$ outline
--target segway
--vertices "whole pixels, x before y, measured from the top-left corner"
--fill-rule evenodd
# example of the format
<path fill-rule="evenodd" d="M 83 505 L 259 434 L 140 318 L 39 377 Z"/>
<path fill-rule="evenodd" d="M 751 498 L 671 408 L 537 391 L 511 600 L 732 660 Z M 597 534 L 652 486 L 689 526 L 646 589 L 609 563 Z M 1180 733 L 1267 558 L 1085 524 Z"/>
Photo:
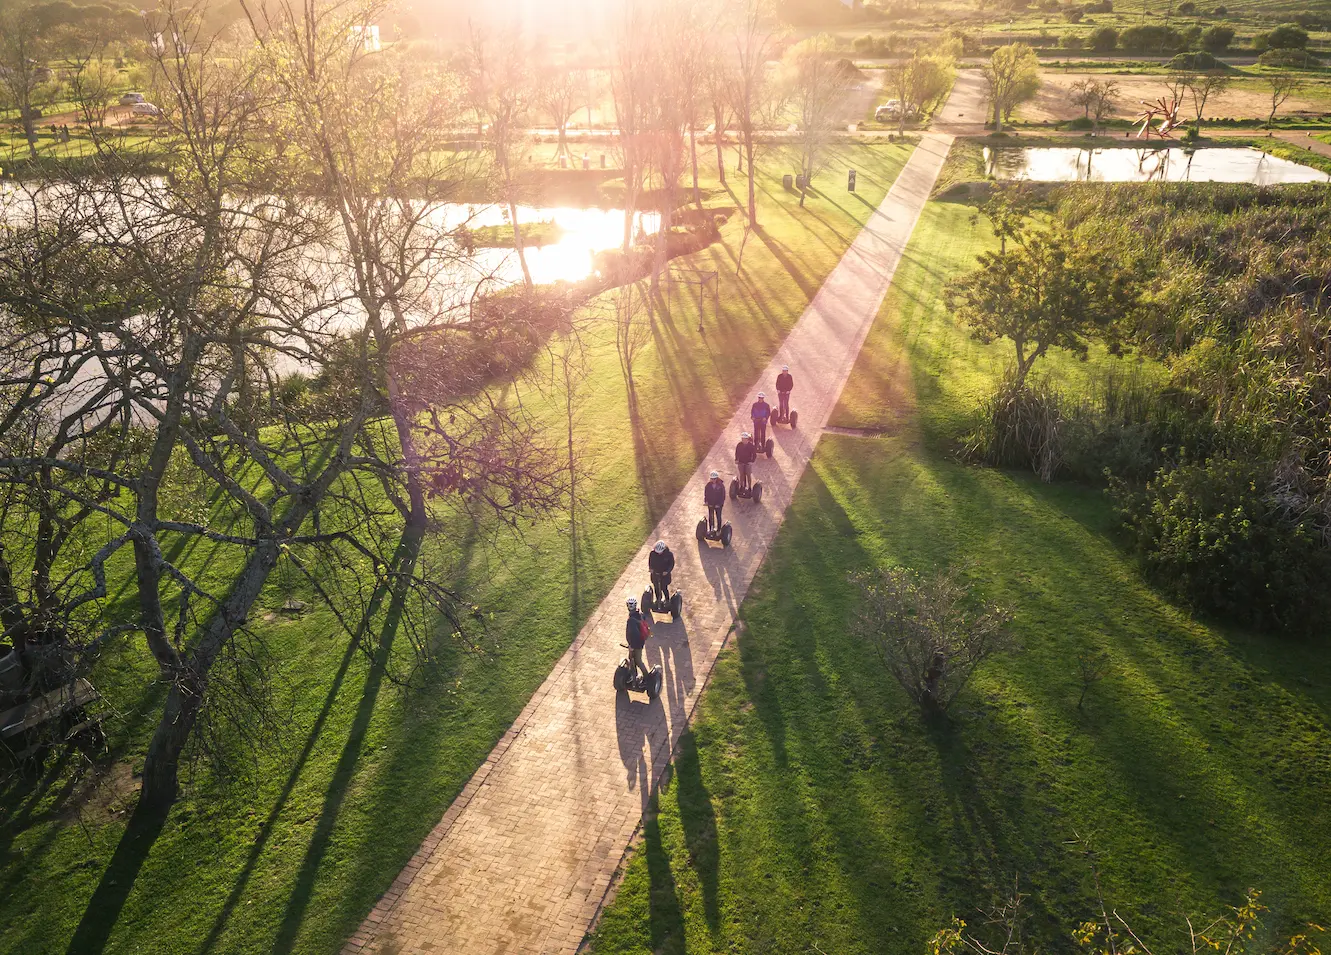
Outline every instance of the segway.
<path fill-rule="evenodd" d="M 757 431 L 759 427 L 755 421 L 754 425 L 755 429 L 754 433 L 756 450 L 760 453 L 765 453 L 769 460 L 773 457 L 774 449 L 774 439 L 766 435 L 766 426 L 762 428 L 764 438 L 760 443 L 757 438 Z"/>
<path fill-rule="evenodd" d="M 731 501 L 741 498 L 751 499 L 756 503 L 760 503 L 762 496 L 762 482 L 753 480 L 748 488 L 743 487 L 737 477 L 731 480 L 729 492 Z"/>
<path fill-rule="evenodd" d="M 770 420 L 774 423 L 788 424 L 793 431 L 797 428 L 798 412 L 792 409 L 787 415 L 782 415 L 778 410 L 774 410 Z"/>
<path fill-rule="evenodd" d="M 677 590 L 664 599 L 659 601 L 655 599 L 654 587 L 649 585 L 643 592 L 641 599 L 640 606 L 644 611 L 650 614 L 664 614 L 669 613 L 673 621 L 679 621 L 682 611 L 682 593 Z"/>
<path fill-rule="evenodd" d="M 732 539 L 733 531 L 730 522 L 724 522 L 719 529 L 709 531 L 707 518 L 699 519 L 696 529 L 696 537 L 699 542 L 709 541 L 718 542 L 724 547 L 729 547 Z"/>
<path fill-rule="evenodd" d="M 647 676 L 643 677 L 633 666 L 628 657 L 624 657 L 615 671 L 613 683 L 617 692 L 634 692 L 645 693 L 651 701 L 659 697 L 663 684 L 663 673 L 660 665 L 652 666 Z M 620 644 L 626 648 L 627 644 Z"/>

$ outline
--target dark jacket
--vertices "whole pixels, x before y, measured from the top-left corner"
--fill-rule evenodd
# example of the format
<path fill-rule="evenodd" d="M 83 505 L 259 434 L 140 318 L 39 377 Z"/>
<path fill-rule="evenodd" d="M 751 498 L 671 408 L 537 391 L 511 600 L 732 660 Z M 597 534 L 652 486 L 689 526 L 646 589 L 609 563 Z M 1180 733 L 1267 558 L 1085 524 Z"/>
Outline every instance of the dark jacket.
<path fill-rule="evenodd" d="M 626 642 L 631 649 L 641 649 L 646 645 L 641 630 L 641 625 L 643 618 L 639 611 L 630 611 L 626 624 Z"/>
<path fill-rule="evenodd" d="M 771 412 L 771 406 L 764 400 L 760 399 L 753 404 L 751 408 L 751 418 L 756 421 L 769 419 Z"/>
<path fill-rule="evenodd" d="M 776 388 L 779 393 L 783 392 L 787 393 L 793 391 L 793 376 L 788 372 L 781 372 L 776 379 Z"/>
<path fill-rule="evenodd" d="M 757 458 L 756 446 L 752 443 L 741 440 L 736 446 L 735 457 L 736 462 L 741 464 L 748 463 L 753 463 Z"/>
<path fill-rule="evenodd" d="M 714 480 L 709 480 L 705 486 L 704 493 L 705 506 L 719 506 L 724 505 L 726 498 L 726 486 L 722 479 L 718 478 Z"/>
<path fill-rule="evenodd" d="M 675 563 L 675 558 L 672 551 L 667 547 L 664 552 L 658 553 L 653 549 L 649 554 L 648 562 L 649 564 L 649 570 L 653 573 L 672 573 Z"/>

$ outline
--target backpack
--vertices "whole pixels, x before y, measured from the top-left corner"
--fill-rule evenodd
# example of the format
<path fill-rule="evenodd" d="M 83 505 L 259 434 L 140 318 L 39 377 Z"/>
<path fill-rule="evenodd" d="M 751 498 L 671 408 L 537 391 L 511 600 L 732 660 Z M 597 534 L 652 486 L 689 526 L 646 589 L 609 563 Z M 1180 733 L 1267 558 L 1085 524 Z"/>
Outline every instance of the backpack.
<path fill-rule="evenodd" d="M 639 622 L 640 633 L 641 637 L 644 642 L 649 638 L 651 633 L 650 626 L 646 618 L 642 617 Z"/>

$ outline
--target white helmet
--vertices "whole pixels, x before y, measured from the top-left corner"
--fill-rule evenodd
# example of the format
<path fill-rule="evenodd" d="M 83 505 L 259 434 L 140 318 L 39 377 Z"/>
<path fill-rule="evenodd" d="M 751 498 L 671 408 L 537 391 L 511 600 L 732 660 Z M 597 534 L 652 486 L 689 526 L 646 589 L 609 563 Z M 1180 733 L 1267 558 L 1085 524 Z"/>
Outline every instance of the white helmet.
<path fill-rule="evenodd" d="M 782 368 L 782 372 L 789 372 L 789 366 L 787 365 L 783 365 Z"/>
<path fill-rule="evenodd" d="M 720 475 L 719 470 L 712 470 L 710 473 L 710 479 L 719 479 Z"/>
<path fill-rule="evenodd" d="M 667 546 L 664 540 L 658 540 L 654 547 L 655 552 L 659 554 L 664 553 L 667 548 Z"/>
<path fill-rule="evenodd" d="M 748 440 L 752 438 L 751 432 L 745 431 L 741 434 L 742 439 Z"/>
<path fill-rule="evenodd" d="M 629 596 L 626 600 L 627 610 L 632 611 L 636 610 L 638 606 L 638 602 L 637 598 L 633 596 Z"/>
<path fill-rule="evenodd" d="M 765 392 L 760 391 L 757 396 L 759 400 L 765 400 Z"/>

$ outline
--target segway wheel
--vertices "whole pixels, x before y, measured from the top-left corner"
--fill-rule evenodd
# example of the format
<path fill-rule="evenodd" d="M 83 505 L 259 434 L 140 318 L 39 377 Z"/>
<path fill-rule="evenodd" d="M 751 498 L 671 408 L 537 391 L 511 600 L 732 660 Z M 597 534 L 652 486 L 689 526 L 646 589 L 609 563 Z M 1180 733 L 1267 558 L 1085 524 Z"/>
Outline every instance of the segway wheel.
<path fill-rule="evenodd" d="M 791 429 L 794 430 L 797 426 L 798 412 L 792 410 L 789 415 L 789 421 Z"/>
<path fill-rule="evenodd" d="M 696 539 L 700 542 L 704 541 L 706 537 L 707 527 L 706 519 L 703 520 L 699 520 L 696 529 Z"/>
<path fill-rule="evenodd" d="M 614 689 L 618 692 L 627 692 L 631 678 L 632 669 L 626 659 L 616 669 L 614 676 Z"/>
<path fill-rule="evenodd" d="M 738 479 L 732 479 L 729 491 L 730 499 L 733 501 L 737 499 L 739 492 L 739 484 Z"/>
<path fill-rule="evenodd" d="M 755 482 L 752 489 L 752 498 L 755 503 L 760 503 L 762 498 L 762 486 L 761 482 Z"/>
<path fill-rule="evenodd" d="M 774 447 L 774 439 L 768 438 L 765 444 L 765 452 L 769 459 L 769 460 L 773 457 Z"/>
<path fill-rule="evenodd" d="M 722 525 L 720 536 L 721 542 L 724 547 L 729 547 L 732 539 L 733 531 L 731 524 L 727 522 Z"/>
<path fill-rule="evenodd" d="M 649 699 L 654 700 L 659 697 L 663 684 L 663 675 L 660 666 L 658 665 L 653 667 L 645 681 L 646 685 L 645 690 Z"/>
<path fill-rule="evenodd" d="M 640 607 L 643 613 L 650 615 L 654 609 L 655 604 L 654 599 L 654 593 L 652 588 L 648 587 L 643 592 L 640 603 Z"/>
<path fill-rule="evenodd" d="M 670 608 L 672 619 L 677 621 L 681 618 L 682 612 L 682 594 L 676 592 L 672 597 L 670 603 Z"/>

